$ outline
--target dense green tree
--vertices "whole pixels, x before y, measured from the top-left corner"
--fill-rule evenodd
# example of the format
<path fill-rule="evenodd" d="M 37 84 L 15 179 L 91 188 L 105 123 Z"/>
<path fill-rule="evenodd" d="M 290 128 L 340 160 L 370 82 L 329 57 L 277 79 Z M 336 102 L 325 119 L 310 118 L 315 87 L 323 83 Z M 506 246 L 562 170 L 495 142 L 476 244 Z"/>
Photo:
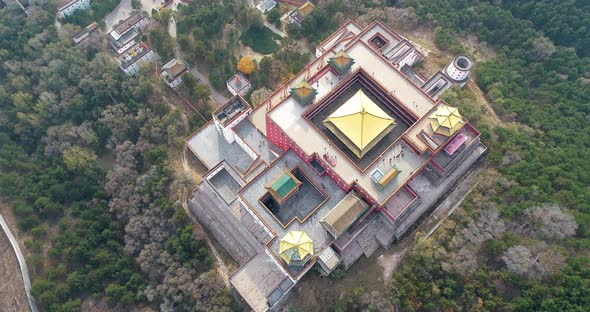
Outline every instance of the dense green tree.
<path fill-rule="evenodd" d="M 267 18 L 269 22 L 274 24 L 280 29 L 282 25 L 281 20 L 281 11 L 278 5 L 277 5 L 267 13 Z"/>
<path fill-rule="evenodd" d="M 496 49 L 496 57 L 476 63 L 474 79 L 486 94 L 497 114 L 516 125 L 487 125 L 479 118 L 471 119 L 482 131 L 482 137 L 490 149 L 488 161 L 499 171 L 496 184 L 476 192 L 475 199 L 469 199 L 463 204 L 466 209 L 486 211 L 497 206 L 509 231 L 499 236 L 487 238 L 480 244 L 457 243 L 457 227 L 434 239 L 432 249 L 418 249 L 410 256 L 402 270 L 394 275 L 392 286 L 393 301 L 408 311 L 427 311 L 439 307 L 457 310 L 524 311 L 584 311 L 590 301 L 590 281 L 587 258 L 582 259 L 577 255 L 588 252 L 590 209 L 587 187 L 590 183 L 590 151 L 584 147 L 590 144 L 588 120 L 590 93 L 587 70 L 590 63 L 583 46 L 587 36 L 579 32 L 587 32 L 589 7 L 579 1 L 567 1 L 556 6 L 554 1 L 442 1 L 409 0 L 404 3 L 414 8 L 421 21 L 439 25 L 435 38 L 438 47 L 457 53 L 454 47 L 460 44 L 459 36 L 473 34 Z M 475 260 L 476 273 L 460 272 L 456 268 L 438 267 L 438 263 L 447 261 L 445 256 L 458 261 L 468 256 Z M 469 101 L 469 92 L 449 91 L 448 97 L 454 104 Z M 476 252 L 461 253 L 470 244 Z M 467 116 L 476 115 L 478 111 L 466 110 Z M 469 227 L 464 230 L 470 234 L 473 229 Z M 567 288 L 576 288 L 570 295 Z"/>

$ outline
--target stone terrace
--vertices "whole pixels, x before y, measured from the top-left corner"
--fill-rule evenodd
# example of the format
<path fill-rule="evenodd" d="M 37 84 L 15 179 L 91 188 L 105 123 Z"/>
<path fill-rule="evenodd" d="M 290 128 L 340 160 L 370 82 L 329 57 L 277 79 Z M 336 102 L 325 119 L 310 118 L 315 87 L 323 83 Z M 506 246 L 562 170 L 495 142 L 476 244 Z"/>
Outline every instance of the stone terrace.
<path fill-rule="evenodd" d="M 318 189 L 319 185 L 316 187 L 298 168 L 292 171 L 294 175 L 302 184 L 296 192 L 280 205 L 276 201 L 268 192 L 263 197 L 262 201 L 267 208 L 277 217 L 283 225 L 287 225 L 291 221 L 296 218 L 302 221 L 306 219 L 308 215 L 321 205 L 328 196 L 324 194 Z"/>
<path fill-rule="evenodd" d="M 239 193 L 243 199 L 266 224 L 273 233 L 279 238 L 283 237 L 286 233 L 292 230 L 298 230 L 306 232 L 314 241 L 314 250 L 317 254 L 328 244 L 334 239 L 320 225 L 319 220 L 333 208 L 345 195 L 345 194 L 327 175 L 320 177 L 304 162 L 292 151 L 290 150 L 277 159 L 270 167 L 244 187 Z M 325 188 L 325 193 L 331 197 L 323 205 L 302 224 L 296 221 L 292 222 L 286 229 L 281 224 L 275 220 L 272 214 L 257 201 L 267 192 L 264 186 L 271 182 L 277 176 L 287 168 L 291 169 L 298 165 L 310 179 L 314 179 L 320 187 Z M 278 257 L 278 239 L 275 239 L 270 246 L 271 251 Z"/>
<path fill-rule="evenodd" d="M 213 123 L 214 122 L 209 122 L 189 139 L 187 143 L 189 147 L 193 152 L 203 163 L 207 168 L 211 169 L 219 163 L 224 160 L 231 164 L 235 168 L 239 170 L 241 174 L 245 173 L 254 161 L 236 142 L 229 144 L 217 131 Z"/>

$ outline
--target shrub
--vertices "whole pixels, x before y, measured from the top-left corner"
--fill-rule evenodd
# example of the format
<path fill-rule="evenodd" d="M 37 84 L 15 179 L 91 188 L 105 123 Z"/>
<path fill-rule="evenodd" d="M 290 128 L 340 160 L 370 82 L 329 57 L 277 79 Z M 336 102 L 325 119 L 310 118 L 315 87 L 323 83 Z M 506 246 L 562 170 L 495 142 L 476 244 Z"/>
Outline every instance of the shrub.
<path fill-rule="evenodd" d="M 48 226 L 45 224 L 41 224 L 31 229 L 31 235 L 32 233 L 33 237 L 38 238 L 44 237 L 48 230 Z"/>
<path fill-rule="evenodd" d="M 263 27 L 259 29 L 255 27 L 250 27 L 247 31 L 243 33 L 240 39 L 243 44 L 249 46 L 256 52 L 263 54 L 271 54 L 275 52 L 279 49 L 279 45 L 275 41 L 275 39 L 280 39 L 280 36 L 276 34 L 266 27 Z"/>

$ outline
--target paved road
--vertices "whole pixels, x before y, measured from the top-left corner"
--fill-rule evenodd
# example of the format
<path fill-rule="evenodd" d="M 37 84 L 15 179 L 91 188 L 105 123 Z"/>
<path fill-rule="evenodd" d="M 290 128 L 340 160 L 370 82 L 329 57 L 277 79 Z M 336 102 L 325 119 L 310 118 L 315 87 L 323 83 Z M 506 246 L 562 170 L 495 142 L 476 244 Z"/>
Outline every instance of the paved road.
<path fill-rule="evenodd" d="M 198 71 L 196 67 L 192 67 L 189 72 L 194 75 L 199 81 L 202 84 L 206 84 L 210 86 L 212 98 L 216 101 L 218 106 L 220 106 L 227 102 L 229 99 L 229 97 L 215 90 L 211 85 L 209 81 L 208 77 L 207 77 Z"/>
<path fill-rule="evenodd" d="M 173 16 L 172 16 L 169 21 L 168 31 L 170 35 L 172 38 L 176 38 L 177 36 L 177 31 L 176 22 Z"/>
<path fill-rule="evenodd" d="M 276 26 L 266 21 L 266 17 L 264 15 L 263 17 L 265 20 L 264 25 L 275 33 L 282 37 L 286 37 L 287 35 L 287 34 L 280 30 L 275 27 Z M 253 0 L 247 0 L 249 6 L 253 8 L 257 8 L 256 7 Z M 283 15 L 285 16 L 289 15 L 287 14 Z M 283 19 L 283 18 L 284 17 L 280 18 Z"/>
<path fill-rule="evenodd" d="M 105 17 L 106 31 L 107 33 L 111 31 L 117 23 L 118 24 L 122 20 L 126 19 L 129 16 L 132 9 L 131 4 L 131 0 L 122 0 L 116 8 L 110 13 Z"/>
<path fill-rule="evenodd" d="M 25 291 L 26 293 L 30 308 L 32 312 L 37 312 L 38 310 L 33 298 L 30 292 L 31 286 L 30 278 L 28 270 L 25 259 L 15 238 L 9 228 L 2 215 L 0 215 L 0 224 L 7 236 L 17 257 L 19 264 L 24 284 Z"/>
<path fill-rule="evenodd" d="M 265 20 L 264 25 L 275 33 L 284 38 L 285 36 L 286 38 L 287 34 L 277 28 L 276 27 L 275 25 L 270 23 L 266 21 Z"/>

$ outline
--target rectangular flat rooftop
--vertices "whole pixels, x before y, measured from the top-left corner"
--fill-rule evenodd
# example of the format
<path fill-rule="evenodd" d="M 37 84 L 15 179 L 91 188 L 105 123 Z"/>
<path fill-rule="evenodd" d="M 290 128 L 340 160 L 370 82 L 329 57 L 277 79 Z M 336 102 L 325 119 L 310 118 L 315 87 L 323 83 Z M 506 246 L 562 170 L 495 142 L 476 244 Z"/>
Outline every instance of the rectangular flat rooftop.
<path fill-rule="evenodd" d="M 188 139 L 187 144 L 191 150 L 201 161 L 208 169 L 212 168 L 224 160 L 225 160 L 229 163 L 243 175 L 255 161 L 236 143 L 228 143 L 223 136 L 218 133 L 213 122 L 209 122 L 196 133 Z"/>
<path fill-rule="evenodd" d="M 265 253 L 260 253 L 250 261 L 235 272 L 230 278 L 230 282 L 238 291 L 254 311 L 266 311 L 270 305 L 272 300 L 277 300 L 275 293 L 278 292 L 280 296 L 285 293 L 294 283 L 281 271 L 278 266 L 270 256 Z"/>
<path fill-rule="evenodd" d="M 235 117 L 239 115 L 250 107 L 248 103 L 247 103 L 240 97 L 236 95 L 230 99 L 222 106 L 216 110 L 213 114 L 221 123 L 222 125 L 227 126 Z"/>
<path fill-rule="evenodd" d="M 241 93 L 239 92 L 250 85 L 250 81 L 242 74 L 238 72 L 238 73 L 230 78 L 226 83 L 227 85 L 233 89 L 236 93 Z"/>
<path fill-rule="evenodd" d="M 133 64 L 138 60 L 151 51 L 151 49 L 148 45 L 141 41 L 132 46 L 127 50 L 117 57 L 117 60 L 121 67 L 125 69 Z"/>
<path fill-rule="evenodd" d="M 229 172 L 226 168 L 220 168 L 219 172 L 208 178 L 208 180 L 215 189 L 224 200 L 225 202 L 229 204 L 235 200 L 237 191 L 241 188 L 241 186 L 236 179 Z"/>

